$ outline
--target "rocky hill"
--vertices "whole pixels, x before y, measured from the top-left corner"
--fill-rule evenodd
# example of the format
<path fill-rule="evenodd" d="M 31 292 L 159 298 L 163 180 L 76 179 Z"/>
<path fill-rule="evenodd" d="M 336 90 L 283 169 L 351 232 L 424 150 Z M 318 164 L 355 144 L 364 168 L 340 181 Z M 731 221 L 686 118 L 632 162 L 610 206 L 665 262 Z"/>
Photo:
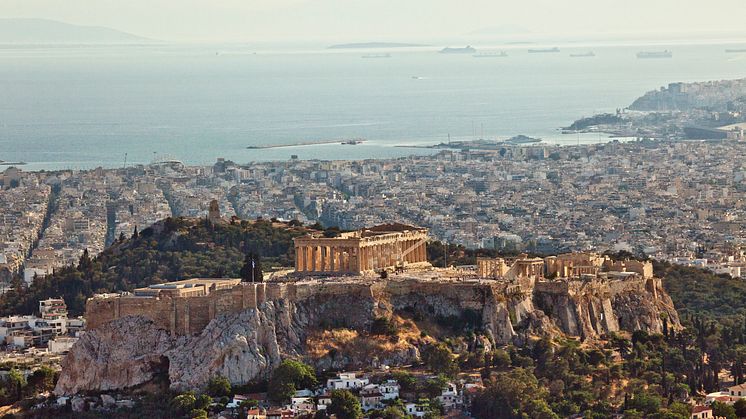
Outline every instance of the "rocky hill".
<path fill-rule="evenodd" d="M 672 83 L 665 87 L 658 90 L 651 91 L 634 101 L 629 108 L 633 110 L 644 111 L 689 111 L 699 109 L 706 109 L 714 111 L 724 111 L 731 110 L 735 107 L 742 107 L 746 101 L 746 79 L 738 79 L 736 80 L 728 80 L 688 83 Z"/>
<path fill-rule="evenodd" d="M 65 361 L 56 389 L 57 394 L 70 394 L 85 391 L 103 391 L 136 387 L 158 379 L 165 380 L 172 389 L 199 389 L 212 377 L 222 375 L 235 384 L 265 379 L 284 357 L 303 359 L 321 370 L 359 368 L 383 364 L 403 365 L 418 361 L 421 351 L 437 334 L 434 330 L 448 330 L 457 335 L 469 334 L 480 336 L 485 345 L 527 344 L 540 337 L 572 336 L 589 342 L 619 330 L 661 332 L 665 321 L 671 329 L 680 327 L 677 313 L 658 280 L 562 281 L 537 282 L 533 288 L 521 290 L 502 281 L 459 281 L 441 278 L 437 270 L 398 276 L 390 280 L 351 278 L 267 284 L 242 284 L 214 298 L 232 302 L 249 287 L 265 287 L 253 307 L 225 311 L 216 316 L 201 332 L 191 335 L 172 335 L 155 320 L 145 315 L 120 317 L 90 331 L 75 345 Z M 373 336 L 371 326 L 380 318 L 406 325 L 400 333 L 384 338 Z M 337 342 L 323 342 L 319 336 L 334 337 Z"/>

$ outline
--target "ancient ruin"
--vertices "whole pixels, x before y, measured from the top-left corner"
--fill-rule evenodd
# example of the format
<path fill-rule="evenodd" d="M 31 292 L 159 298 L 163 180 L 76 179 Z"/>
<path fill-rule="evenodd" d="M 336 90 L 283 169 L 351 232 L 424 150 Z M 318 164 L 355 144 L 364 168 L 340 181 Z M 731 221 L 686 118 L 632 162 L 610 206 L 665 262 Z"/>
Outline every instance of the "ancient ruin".
<path fill-rule="evenodd" d="M 342 233 L 336 237 L 324 237 L 323 232 L 294 239 L 296 259 L 295 264 L 296 272 L 308 274 L 326 274 L 335 273 L 362 274 L 368 272 L 427 265 L 426 244 L 428 240 L 427 229 L 400 224 L 386 224 L 362 230 Z"/>

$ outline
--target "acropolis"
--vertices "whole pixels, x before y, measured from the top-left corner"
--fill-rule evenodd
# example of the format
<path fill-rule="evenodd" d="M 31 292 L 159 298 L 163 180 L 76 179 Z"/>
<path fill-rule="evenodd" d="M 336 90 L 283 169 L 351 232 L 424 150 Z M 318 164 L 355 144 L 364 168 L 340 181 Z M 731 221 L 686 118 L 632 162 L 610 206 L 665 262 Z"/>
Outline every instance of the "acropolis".
<path fill-rule="evenodd" d="M 336 237 L 324 237 L 322 232 L 294 239 L 295 253 L 295 269 L 297 273 L 312 274 L 361 274 L 386 270 L 430 266 L 427 261 L 426 246 L 428 239 L 427 229 L 400 224 L 384 224 L 370 228 L 342 233 Z"/>

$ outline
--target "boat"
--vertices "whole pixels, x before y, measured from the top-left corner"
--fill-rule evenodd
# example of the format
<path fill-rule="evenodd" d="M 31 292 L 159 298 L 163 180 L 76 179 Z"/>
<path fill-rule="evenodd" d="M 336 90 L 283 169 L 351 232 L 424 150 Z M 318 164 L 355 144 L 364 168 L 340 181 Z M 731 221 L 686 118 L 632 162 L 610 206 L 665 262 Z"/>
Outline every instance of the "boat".
<path fill-rule="evenodd" d="M 475 58 L 490 58 L 503 57 L 507 57 L 508 55 L 505 51 L 502 51 L 498 52 L 487 52 L 475 54 L 472 56 Z"/>
<path fill-rule="evenodd" d="M 341 142 L 342 145 L 358 145 L 363 143 L 365 141 L 361 139 L 349 139 L 351 140 L 346 140 Z"/>
<path fill-rule="evenodd" d="M 637 58 L 640 59 L 664 58 L 672 58 L 672 52 L 667 50 L 662 51 L 642 51 L 637 53 Z"/>
<path fill-rule="evenodd" d="M 539 138 L 536 138 L 530 137 L 523 135 L 518 135 L 513 137 L 512 137 L 504 141 L 504 143 L 513 144 L 513 145 L 526 144 L 537 143 L 543 141 Z"/>
<path fill-rule="evenodd" d="M 473 54 L 477 52 L 478 51 L 474 48 L 470 46 L 467 46 L 463 48 L 458 48 L 448 47 L 441 49 L 439 52 L 443 54 Z"/>
<path fill-rule="evenodd" d="M 746 48 L 738 48 L 734 49 L 726 49 L 725 52 L 728 53 L 746 53 Z"/>
<path fill-rule="evenodd" d="M 390 54 L 386 53 L 384 54 L 369 54 L 361 56 L 361 58 L 369 59 L 378 58 L 390 58 L 391 56 Z"/>
<path fill-rule="evenodd" d="M 561 50 L 557 47 L 552 47 L 554 48 L 536 49 L 530 49 L 529 48 L 528 53 L 557 53 Z"/>
<path fill-rule="evenodd" d="M 570 54 L 570 57 L 576 58 L 587 57 L 595 57 L 595 53 L 592 51 L 591 51 L 584 53 L 580 53 Z"/>

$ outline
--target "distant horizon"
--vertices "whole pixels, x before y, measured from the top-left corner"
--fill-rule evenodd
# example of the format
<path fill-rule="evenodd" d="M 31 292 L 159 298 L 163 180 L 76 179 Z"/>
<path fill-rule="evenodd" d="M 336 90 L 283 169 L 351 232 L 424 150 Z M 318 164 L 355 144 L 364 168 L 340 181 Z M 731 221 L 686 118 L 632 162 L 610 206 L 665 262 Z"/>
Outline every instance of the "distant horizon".
<path fill-rule="evenodd" d="M 338 45 L 376 43 L 394 43 L 410 44 L 410 48 L 430 48 L 442 46 L 461 46 L 469 44 L 475 46 L 502 46 L 516 48 L 522 45 L 588 45 L 607 46 L 636 45 L 711 44 L 746 43 L 746 31 L 723 31 L 707 30 L 692 32 L 666 32 L 582 34 L 554 34 L 528 31 L 519 34 L 479 32 L 440 38 L 394 38 L 390 36 L 359 38 L 347 38 L 343 36 L 333 39 L 324 39 L 240 40 L 176 40 L 149 38 L 140 34 L 128 32 L 116 28 L 98 25 L 79 25 L 59 20 L 40 18 L 12 18 L 0 17 L 0 35 L 2 35 L 2 26 L 4 22 L 46 22 L 52 25 L 60 24 L 68 26 L 72 29 L 101 30 L 122 35 L 123 40 L 114 42 L 92 42 L 48 40 L 37 42 L 7 42 L 0 37 L 0 44 L 21 45 L 47 44 L 51 45 L 90 44 L 104 45 L 141 44 L 192 45 L 255 45 L 296 47 L 301 45 L 316 48 L 326 48 Z M 132 38 L 125 41 L 125 37 Z"/>
<path fill-rule="evenodd" d="M 141 37 L 172 43 L 294 42 L 345 43 L 355 42 L 390 41 L 421 43 L 475 39 L 570 39 L 648 38 L 654 40 L 676 38 L 746 37 L 741 17 L 746 15 L 746 3 L 740 0 L 715 0 L 711 2 L 682 5 L 674 0 L 630 0 L 624 3 L 600 3 L 592 0 L 574 0 L 560 3 L 550 0 L 531 0 L 518 4 L 498 4 L 484 0 L 476 0 L 467 4 L 459 4 L 449 0 L 409 0 L 405 2 L 389 0 L 225 0 L 218 2 L 203 0 L 132 0 L 123 4 L 90 0 L 5 0 L 0 14 L 0 18 L 45 19 L 80 26 L 109 28 Z"/>

